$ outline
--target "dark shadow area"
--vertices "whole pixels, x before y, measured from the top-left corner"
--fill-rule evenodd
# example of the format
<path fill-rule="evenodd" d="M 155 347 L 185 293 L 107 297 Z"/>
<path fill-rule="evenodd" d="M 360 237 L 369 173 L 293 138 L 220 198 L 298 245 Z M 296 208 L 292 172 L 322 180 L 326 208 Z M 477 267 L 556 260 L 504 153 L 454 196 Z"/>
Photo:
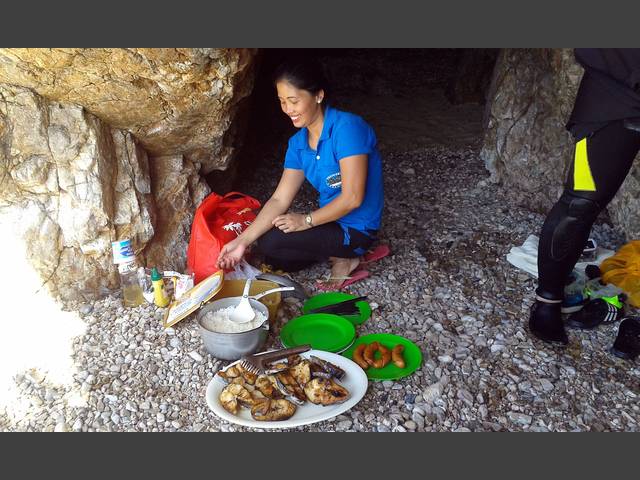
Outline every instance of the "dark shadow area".
<path fill-rule="evenodd" d="M 278 165 L 282 163 L 288 138 L 296 132 L 289 119 L 281 112 L 272 80 L 273 72 L 284 59 L 293 55 L 308 55 L 316 58 L 323 64 L 329 83 L 328 100 L 334 107 L 360 115 L 373 126 L 377 134 L 381 151 L 406 151 L 430 144 L 454 145 L 479 143 L 482 137 L 483 107 L 499 49 L 264 49 L 258 54 L 256 78 L 252 94 L 243 107 L 246 117 L 246 135 L 238 141 L 236 159 L 228 170 L 213 172 L 206 177 L 213 190 L 221 193 L 242 188 L 243 183 L 263 164 Z"/>

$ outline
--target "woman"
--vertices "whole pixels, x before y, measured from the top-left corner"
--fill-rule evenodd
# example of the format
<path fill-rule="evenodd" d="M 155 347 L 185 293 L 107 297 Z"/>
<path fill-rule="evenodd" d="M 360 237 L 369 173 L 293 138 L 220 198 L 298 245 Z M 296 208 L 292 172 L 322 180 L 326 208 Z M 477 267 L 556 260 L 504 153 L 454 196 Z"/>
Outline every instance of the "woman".
<path fill-rule="evenodd" d="M 296 271 L 322 260 L 330 259 L 332 264 L 330 281 L 326 287 L 339 288 L 349 283 L 344 281 L 359 267 L 361 257 L 371 245 L 380 226 L 383 206 L 382 165 L 375 134 L 370 126 L 358 116 L 337 110 L 328 105 L 325 98 L 326 84 L 321 68 L 316 62 L 286 62 L 276 70 L 274 81 L 282 110 L 300 130 L 290 138 L 284 162 L 284 170 L 278 186 L 253 223 L 238 238 L 224 246 L 218 259 L 218 267 L 231 268 L 239 262 L 248 247 L 257 241 L 257 248 L 265 257 L 265 261 L 277 269 Z M 297 213 L 287 212 L 306 177 L 319 194 L 319 208 L 311 212 Z"/>

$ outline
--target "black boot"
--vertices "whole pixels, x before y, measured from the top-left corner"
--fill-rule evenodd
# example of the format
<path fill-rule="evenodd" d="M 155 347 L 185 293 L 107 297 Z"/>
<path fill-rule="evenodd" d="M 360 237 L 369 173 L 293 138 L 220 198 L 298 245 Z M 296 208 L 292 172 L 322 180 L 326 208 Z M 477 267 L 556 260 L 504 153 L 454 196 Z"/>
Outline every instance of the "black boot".
<path fill-rule="evenodd" d="M 562 320 L 560 303 L 549 303 L 536 301 L 532 307 L 529 322 L 529 329 L 533 335 L 543 341 L 555 344 L 568 345 L 568 337 L 565 331 Z"/>
<path fill-rule="evenodd" d="M 622 320 L 619 326 L 617 338 L 611 348 L 611 352 L 618 357 L 628 360 L 634 360 L 640 353 L 640 317 L 635 316 L 633 317 L 628 317 Z"/>

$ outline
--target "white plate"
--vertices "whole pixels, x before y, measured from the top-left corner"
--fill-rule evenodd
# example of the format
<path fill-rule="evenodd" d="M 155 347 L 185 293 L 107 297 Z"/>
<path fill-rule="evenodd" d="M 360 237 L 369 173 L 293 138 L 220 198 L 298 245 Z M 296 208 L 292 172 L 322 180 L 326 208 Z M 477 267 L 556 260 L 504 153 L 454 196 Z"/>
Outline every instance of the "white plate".
<path fill-rule="evenodd" d="M 350 409 L 362 399 L 367 390 L 368 380 L 364 371 L 353 361 L 337 354 L 318 350 L 311 350 L 300 355 L 306 358 L 313 355 L 336 365 L 345 371 L 345 376 L 337 382 L 349 391 L 350 395 L 345 402 L 328 406 L 316 405 L 308 401 L 301 406 L 297 406 L 295 414 L 287 420 L 279 421 L 256 421 L 252 417 L 249 409 L 241 407 L 237 415 L 232 414 L 224 409 L 219 402 L 219 396 L 226 384 L 217 373 L 207 386 L 206 397 L 207 403 L 216 415 L 230 422 L 249 427 L 258 428 L 288 428 L 320 422 L 334 417 Z M 240 363 L 236 361 L 228 366 Z"/>

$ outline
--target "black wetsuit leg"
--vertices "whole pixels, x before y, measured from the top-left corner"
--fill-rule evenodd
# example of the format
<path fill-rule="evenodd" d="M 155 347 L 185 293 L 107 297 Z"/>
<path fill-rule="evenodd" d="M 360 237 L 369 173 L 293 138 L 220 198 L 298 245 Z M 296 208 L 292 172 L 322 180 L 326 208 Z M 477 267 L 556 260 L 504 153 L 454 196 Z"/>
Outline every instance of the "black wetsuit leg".
<path fill-rule="evenodd" d="M 589 235 L 592 226 L 598 215 L 612 200 L 626 177 L 640 148 L 640 132 L 625 128 L 622 120 L 609 124 L 585 139 L 587 158 L 594 184 L 595 190 L 591 191 L 576 189 L 574 175 L 576 166 L 574 161 L 570 169 L 563 194 L 548 215 L 542 229 L 538 254 L 539 286 L 537 293 L 544 298 L 562 300 L 564 284 L 580 256 Z"/>
<path fill-rule="evenodd" d="M 533 306 L 529 323 L 530 329 L 537 337 L 550 342 L 568 343 L 568 339 L 561 320 L 560 302 L 563 297 L 564 285 L 581 254 L 593 224 L 598 215 L 614 197 L 627 175 L 640 148 L 640 132 L 625 128 L 623 120 L 610 123 L 585 139 L 581 145 L 583 154 L 580 159 L 576 155 L 568 176 L 563 194 L 547 216 L 541 232 L 538 254 L 538 264 L 539 282 L 536 292 L 538 296 L 556 303 L 549 303 L 538 301 Z M 583 179 L 586 169 L 592 186 L 585 186 L 585 182 L 576 180 L 576 169 L 580 170 L 578 177 Z"/>

